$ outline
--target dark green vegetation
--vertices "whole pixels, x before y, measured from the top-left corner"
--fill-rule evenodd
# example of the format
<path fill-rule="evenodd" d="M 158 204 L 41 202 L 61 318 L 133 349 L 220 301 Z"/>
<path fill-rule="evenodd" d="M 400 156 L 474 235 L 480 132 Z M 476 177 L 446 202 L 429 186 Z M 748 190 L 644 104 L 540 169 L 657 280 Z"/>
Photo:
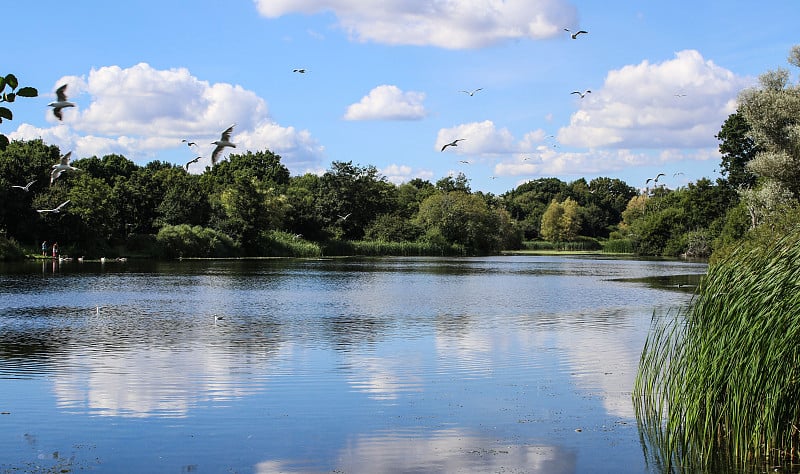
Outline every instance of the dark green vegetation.
<path fill-rule="evenodd" d="M 120 155 L 80 158 L 71 163 L 81 171 L 66 171 L 51 186 L 49 172 L 64 151 L 38 140 L 11 143 L 0 155 L 0 198 L 5 204 L 0 213 L 0 230 L 30 253 L 37 253 L 40 241 L 59 242 L 62 254 L 89 257 L 124 255 L 171 258 L 180 257 L 300 256 L 352 254 L 461 255 L 491 254 L 547 241 L 552 248 L 590 250 L 604 247 L 654 255 L 708 255 L 712 240 L 721 233 L 726 212 L 738 197 L 722 179 L 715 184 L 705 179 L 675 191 L 660 187 L 644 195 L 618 179 L 602 178 L 566 183 L 554 178 L 536 179 L 499 196 L 472 191 L 464 174 L 443 178 L 434 183 L 418 179 L 399 185 L 392 184 L 372 166 L 364 167 L 347 162 L 334 162 L 325 174 L 292 176 L 279 157 L 268 151 L 239 153 L 200 174 L 190 174 L 182 167 L 157 161 L 140 166 Z M 37 213 L 36 209 L 51 209 L 68 199 L 70 203 L 59 213 Z M 28 191 L 13 187 L 36 180 Z M 636 214 L 632 205 L 641 203 L 644 211 Z"/>
<path fill-rule="evenodd" d="M 644 348 L 634 393 L 638 417 L 654 455 L 666 472 L 677 466 L 691 472 L 735 466 L 751 471 L 764 472 L 800 459 L 800 322 L 800 143 L 800 85 L 790 84 L 788 71 L 780 70 L 762 74 L 759 87 L 742 91 L 738 115 L 730 117 L 720 134 L 730 141 L 723 149 L 727 173 L 734 179 L 741 202 L 728 210 L 728 218 L 721 222 L 720 245 L 713 254 L 707 276 L 699 286 L 692 305 L 666 318 L 654 317 L 653 329 Z M 800 47 L 793 48 L 788 62 L 800 67 Z"/>

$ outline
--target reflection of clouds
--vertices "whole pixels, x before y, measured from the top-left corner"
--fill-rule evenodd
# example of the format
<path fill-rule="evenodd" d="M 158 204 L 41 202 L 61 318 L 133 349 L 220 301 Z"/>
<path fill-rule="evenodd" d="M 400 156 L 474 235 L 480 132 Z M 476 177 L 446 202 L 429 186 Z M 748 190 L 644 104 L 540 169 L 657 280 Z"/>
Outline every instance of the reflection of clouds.
<path fill-rule="evenodd" d="M 350 384 L 358 391 L 367 393 L 370 398 L 377 400 L 396 400 L 402 393 L 422 391 L 422 377 L 418 374 L 422 373 L 417 360 L 413 357 L 370 357 L 352 354 L 347 359 L 350 372 L 347 377 Z"/>
<path fill-rule="evenodd" d="M 90 356 L 71 356 L 60 363 L 65 370 L 55 374 L 54 391 L 61 407 L 75 409 L 86 409 L 97 415 L 141 417 L 157 416 L 184 417 L 192 406 L 205 401 L 222 401 L 255 393 L 260 388 L 233 370 L 249 362 L 235 359 L 236 355 L 219 348 L 210 346 L 184 350 L 175 350 L 147 347 L 104 354 L 100 357 Z"/>
<path fill-rule="evenodd" d="M 362 436 L 348 442 L 338 454 L 335 471 L 381 473 L 406 472 L 495 472 L 568 473 L 575 472 L 576 462 L 575 452 L 554 446 L 513 445 L 499 444 L 494 440 L 478 437 L 458 429 L 436 431 L 422 435 L 418 433 L 393 432 L 370 437 Z M 256 465 L 255 472 L 262 474 L 282 472 L 301 472 L 286 461 L 267 460 Z"/>

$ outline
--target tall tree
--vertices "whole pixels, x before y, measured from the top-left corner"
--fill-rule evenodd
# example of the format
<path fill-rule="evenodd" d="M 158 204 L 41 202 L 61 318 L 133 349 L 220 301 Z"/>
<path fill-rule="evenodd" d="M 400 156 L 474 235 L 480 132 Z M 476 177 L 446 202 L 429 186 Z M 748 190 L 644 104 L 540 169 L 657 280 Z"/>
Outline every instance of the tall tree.
<path fill-rule="evenodd" d="M 735 189 L 750 188 L 755 185 L 756 177 L 746 166 L 755 156 L 760 151 L 750 135 L 750 127 L 742 114 L 737 112 L 728 116 L 723 124 L 721 130 L 715 137 L 720 141 L 719 150 L 722 156 L 720 170 L 728 185 Z"/>

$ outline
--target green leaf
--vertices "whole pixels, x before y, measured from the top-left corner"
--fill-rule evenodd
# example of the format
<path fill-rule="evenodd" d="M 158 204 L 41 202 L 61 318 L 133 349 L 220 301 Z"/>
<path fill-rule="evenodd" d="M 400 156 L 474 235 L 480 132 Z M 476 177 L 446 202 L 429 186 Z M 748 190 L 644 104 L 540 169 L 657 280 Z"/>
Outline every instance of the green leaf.
<path fill-rule="evenodd" d="M 6 83 L 5 78 L 0 76 L 0 91 L 2 91 L 5 87 Z"/>
<path fill-rule="evenodd" d="M 4 151 L 9 143 L 9 142 L 8 138 L 4 135 L 0 134 L 0 151 Z"/>
<path fill-rule="evenodd" d="M 18 81 L 15 75 L 13 74 L 10 74 L 6 75 L 5 80 L 6 83 L 12 90 L 17 88 L 18 86 Z"/>
<path fill-rule="evenodd" d="M 38 95 L 38 91 L 36 88 L 30 87 L 22 87 L 24 88 L 20 88 L 17 92 L 17 96 L 26 97 L 37 97 Z"/>
<path fill-rule="evenodd" d="M 4 107 L 0 107 L 0 122 L 4 118 L 8 120 L 12 120 L 13 115 L 10 109 Z"/>
<path fill-rule="evenodd" d="M 12 92 L 8 92 L 10 93 L 5 93 L 3 94 L 3 98 L 5 102 L 14 102 L 16 97 L 16 94 Z"/>

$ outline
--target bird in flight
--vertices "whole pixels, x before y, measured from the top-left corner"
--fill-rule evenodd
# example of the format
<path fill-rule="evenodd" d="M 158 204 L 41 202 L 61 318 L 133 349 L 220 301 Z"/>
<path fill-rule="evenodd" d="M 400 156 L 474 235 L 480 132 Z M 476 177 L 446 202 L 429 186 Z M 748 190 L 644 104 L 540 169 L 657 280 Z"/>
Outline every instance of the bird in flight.
<path fill-rule="evenodd" d="M 185 165 L 185 168 L 188 172 L 189 165 L 195 163 L 196 163 L 203 157 L 201 156 L 197 156 L 197 157 L 193 159 L 188 161 Z"/>
<path fill-rule="evenodd" d="M 47 105 L 53 107 L 53 112 L 55 117 L 59 120 L 63 120 L 62 109 L 68 107 L 73 107 L 76 105 L 72 102 L 68 101 L 66 94 L 67 83 L 56 89 L 57 100 Z"/>
<path fill-rule="evenodd" d="M 591 92 L 591 90 L 586 90 L 585 92 L 575 91 L 571 92 L 571 94 L 577 94 L 581 97 L 579 98 L 584 98 L 586 94 L 592 93 Z"/>
<path fill-rule="evenodd" d="M 466 164 L 470 164 L 470 161 L 466 160 L 459 160 L 460 163 Z"/>
<path fill-rule="evenodd" d="M 677 93 L 673 95 L 678 98 L 685 97 L 686 97 L 687 94 L 683 93 Z"/>
<path fill-rule="evenodd" d="M 576 31 L 578 32 L 573 33 L 567 28 L 565 28 L 563 29 L 569 33 L 572 39 L 577 39 L 577 36 L 581 34 L 588 34 L 588 31 L 582 30 Z"/>
<path fill-rule="evenodd" d="M 654 183 L 658 183 L 658 179 L 659 181 L 660 177 L 665 176 L 665 173 L 660 173 L 654 178 L 649 178 L 646 180 L 646 184 L 649 184 L 650 181 L 653 181 Z"/>
<path fill-rule="evenodd" d="M 339 219 L 343 221 L 348 219 L 347 218 L 353 213 L 349 213 L 343 216 L 341 215 L 336 215 L 340 218 Z"/>
<path fill-rule="evenodd" d="M 14 188 L 18 188 L 22 189 L 27 192 L 29 191 L 31 185 L 35 183 L 36 181 L 37 180 L 32 180 L 34 181 L 31 181 L 24 186 L 17 185 L 13 185 L 10 187 Z"/>
<path fill-rule="evenodd" d="M 482 90 L 482 88 L 478 88 L 471 91 L 465 90 L 463 90 L 459 91 L 467 94 L 470 96 L 474 96 L 475 93 Z"/>
<path fill-rule="evenodd" d="M 190 147 L 198 145 L 195 142 L 184 139 L 180 140 L 185 143 Z"/>
<path fill-rule="evenodd" d="M 71 201 L 67 200 L 55 208 L 53 209 L 47 209 L 37 210 L 37 212 L 42 213 L 52 212 L 53 213 L 57 213 L 61 212 L 62 208 Z"/>
<path fill-rule="evenodd" d="M 293 69 L 293 72 L 302 74 L 306 73 L 306 69 L 302 68 L 297 68 L 299 69 Z"/>
<path fill-rule="evenodd" d="M 231 147 L 235 148 L 236 144 L 232 143 L 230 140 L 235 124 L 233 124 L 223 132 L 222 132 L 220 140 L 213 142 L 216 146 L 212 153 L 211 157 L 212 165 L 215 165 L 218 159 L 220 154 L 225 147 Z"/>
<path fill-rule="evenodd" d="M 51 177 L 50 185 L 52 185 L 57 178 L 64 172 L 69 171 L 79 171 L 81 170 L 70 165 L 70 157 L 72 152 L 70 151 L 61 157 L 59 163 L 52 166 Z"/>
<path fill-rule="evenodd" d="M 457 142 L 465 140 L 466 139 L 456 139 L 451 142 L 446 144 L 442 147 L 440 151 L 444 151 L 448 146 L 458 146 L 457 143 Z"/>

